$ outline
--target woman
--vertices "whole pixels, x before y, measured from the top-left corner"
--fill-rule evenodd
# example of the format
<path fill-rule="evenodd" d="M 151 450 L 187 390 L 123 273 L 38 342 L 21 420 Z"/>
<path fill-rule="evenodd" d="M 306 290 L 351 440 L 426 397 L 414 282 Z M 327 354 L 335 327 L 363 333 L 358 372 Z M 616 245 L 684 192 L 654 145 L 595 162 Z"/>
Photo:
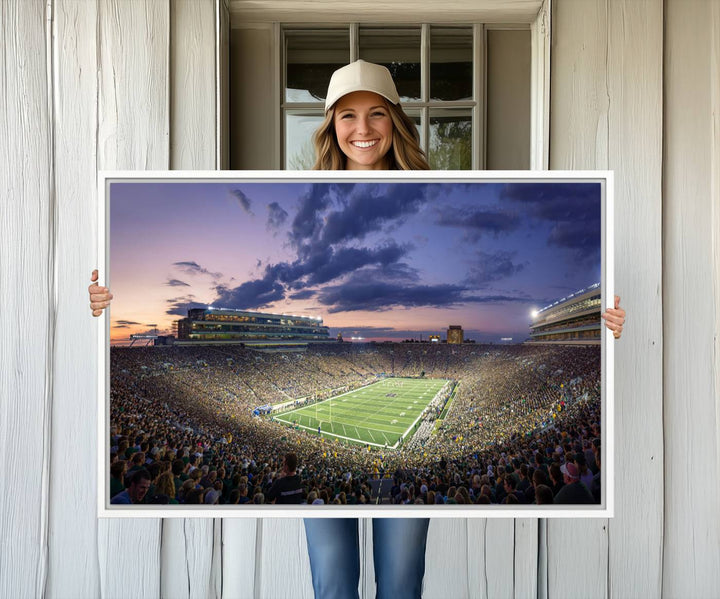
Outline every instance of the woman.
<path fill-rule="evenodd" d="M 419 138 L 414 124 L 400 106 L 398 93 L 389 71 L 384 67 L 359 60 L 334 71 L 330 82 L 325 103 L 325 119 L 313 137 L 316 153 L 315 170 L 428 170 L 429 166 L 419 145 Z M 424 571 L 428 519 L 373 518 L 374 564 L 378 599 L 420 598 Z M 315 598 L 358 598 L 359 564 L 358 519 L 306 518 L 305 525 Z M 92 315 L 99 316 L 113 297 L 107 288 L 90 285 Z M 624 312 L 617 306 L 620 299 L 616 297 L 615 308 L 603 314 L 607 326 L 619 337 L 624 320 Z M 97 270 L 91 280 L 97 281 Z"/>
<path fill-rule="evenodd" d="M 429 170 L 429 166 L 419 145 L 419 138 L 414 123 L 399 106 L 399 97 L 389 71 L 384 67 L 359 60 L 335 71 L 332 75 L 325 104 L 325 119 L 313 136 L 316 155 L 314 170 Z"/>

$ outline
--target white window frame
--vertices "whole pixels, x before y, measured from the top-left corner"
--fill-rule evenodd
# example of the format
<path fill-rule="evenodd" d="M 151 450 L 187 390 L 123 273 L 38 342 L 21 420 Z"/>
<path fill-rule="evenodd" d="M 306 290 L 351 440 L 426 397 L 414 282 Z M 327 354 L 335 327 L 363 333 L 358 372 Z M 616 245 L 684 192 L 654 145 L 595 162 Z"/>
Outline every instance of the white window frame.
<path fill-rule="evenodd" d="M 276 73 L 273 102 L 278 130 L 273 132 L 279 142 L 274 149 L 275 168 L 284 169 L 284 120 L 281 105 L 284 101 L 283 68 L 284 67 L 281 22 L 288 26 L 297 27 L 315 22 L 322 22 L 328 25 L 347 25 L 346 14 L 355 14 L 362 23 L 382 22 L 386 25 L 404 22 L 407 14 L 413 14 L 419 21 L 441 25 L 477 23 L 511 23 L 529 26 L 531 33 L 531 98 L 530 170 L 547 170 L 549 165 L 550 58 L 551 0 L 528 1 L 521 6 L 514 2 L 488 1 L 481 0 L 474 4 L 463 1 L 450 1 L 437 8 L 424 1 L 398 0 L 391 2 L 377 1 L 370 10 L 367 3 L 349 0 L 339 3 L 332 0 L 307 2 L 296 0 L 256 0 L 251 3 L 240 0 L 223 0 L 228 2 L 231 27 L 246 26 L 252 23 L 272 23 L 275 54 L 273 58 Z M 474 81 L 474 97 L 483 99 L 483 107 L 475 106 L 477 114 L 473 114 L 473 126 L 485 132 L 484 77 L 482 81 Z M 486 143 L 473 143 L 473 165 L 486 163 L 481 150 Z M 474 43 L 474 49 L 486 45 Z"/>

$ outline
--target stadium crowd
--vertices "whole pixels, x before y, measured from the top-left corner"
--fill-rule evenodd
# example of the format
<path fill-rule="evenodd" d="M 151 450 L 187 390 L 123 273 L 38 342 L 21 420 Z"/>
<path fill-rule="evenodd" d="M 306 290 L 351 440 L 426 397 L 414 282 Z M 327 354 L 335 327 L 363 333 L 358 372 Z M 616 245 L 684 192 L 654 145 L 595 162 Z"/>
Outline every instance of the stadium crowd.
<path fill-rule="evenodd" d="M 110 453 L 110 493 L 113 503 L 216 504 L 261 504 L 281 501 L 274 489 L 289 475 L 287 455 L 292 454 L 298 462 L 292 475 L 302 489 L 294 498 L 306 504 L 488 504 L 600 503 L 600 351 L 598 346 L 509 345 L 355 344 L 313 345 L 303 352 L 258 352 L 238 346 L 111 348 Z M 422 376 L 459 380 L 456 393 L 432 434 L 394 450 L 379 450 L 333 441 L 252 414 L 256 407 L 331 395 L 338 389 L 355 387 L 375 381 L 380 376 Z"/>

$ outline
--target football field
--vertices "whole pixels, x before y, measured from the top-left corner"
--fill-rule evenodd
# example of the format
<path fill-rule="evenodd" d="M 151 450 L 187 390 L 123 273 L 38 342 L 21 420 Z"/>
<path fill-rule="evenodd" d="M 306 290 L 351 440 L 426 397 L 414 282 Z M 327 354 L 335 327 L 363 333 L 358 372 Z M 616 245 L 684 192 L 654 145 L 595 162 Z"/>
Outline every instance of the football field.
<path fill-rule="evenodd" d="M 317 432 L 320 426 L 320 434 L 329 438 L 337 438 L 356 443 L 394 447 L 406 436 L 410 436 L 423 411 L 448 381 L 444 379 L 417 379 L 389 378 L 320 402 L 274 416 L 275 420 Z"/>

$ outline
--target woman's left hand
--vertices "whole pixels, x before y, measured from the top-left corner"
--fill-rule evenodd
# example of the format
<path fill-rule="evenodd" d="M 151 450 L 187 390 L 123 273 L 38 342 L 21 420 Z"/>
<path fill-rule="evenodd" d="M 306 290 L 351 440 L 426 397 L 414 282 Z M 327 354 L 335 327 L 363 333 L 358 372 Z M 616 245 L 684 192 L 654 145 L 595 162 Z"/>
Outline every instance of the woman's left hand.
<path fill-rule="evenodd" d="M 620 297 L 616 295 L 614 298 L 614 308 L 607 309 L 601 316 L 605 321 L 605 325 L 613 332 L 615 339 L 619 339 L 621 336 L 626 315 L 625 310 L 620 307 Z"/>

